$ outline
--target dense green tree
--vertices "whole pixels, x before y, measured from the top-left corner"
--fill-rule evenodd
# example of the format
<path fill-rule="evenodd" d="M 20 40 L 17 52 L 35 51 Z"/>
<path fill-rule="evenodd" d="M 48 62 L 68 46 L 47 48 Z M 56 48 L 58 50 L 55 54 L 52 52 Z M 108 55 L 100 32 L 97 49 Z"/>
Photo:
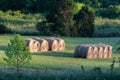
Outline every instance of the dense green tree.
<path fill-rule="evenodd" d="M 79 36 L 88 37 L 92 37 L 94 30 L 94 13 L 93 9 L 86 5 L 86 6 L 83 7 L 81 11 L 77 14 L 76 14 L 74 18 L 76 22 L 78 32 Z"/>
<path fill-rule="evenodd" d="M 49 15 L 48 13 L 47 19 L 49 23 L 50 22 L 55 23 L 53 24 L 55 25 L 51 26 L 53 33 L 64 36 L 70 36 L 71 35 L 70 31 L 70 27 L 71 29 L 74 25 L 73 17 L 74 15 L 72 11 L 74 7 L 74 0 L 56 0 L 54 7 L 53 11 L 52 9 Z"/>

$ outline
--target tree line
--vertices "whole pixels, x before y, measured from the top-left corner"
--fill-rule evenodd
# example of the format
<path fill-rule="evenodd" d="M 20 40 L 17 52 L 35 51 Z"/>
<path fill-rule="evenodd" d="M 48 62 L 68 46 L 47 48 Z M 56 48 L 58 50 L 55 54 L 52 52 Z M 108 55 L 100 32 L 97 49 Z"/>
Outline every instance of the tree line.
<path fill-rule="evenodd" d="M 95 16 L 100 16 L 110 18 L 119 18 L 120 16 L 120 4 L 119 6 L 120 1 L 118 0 L 82 0 L 18 0 L 0 0 L 0 9 L 4 11 L 10 10 L 14 11 L 19 10 L 24 13 L 39 13 L 46 14 L 46 20 L 45 20 L 41 22 L 37 23 L 36 27 L 39 31 L 41 35 L 45 35 L 50 36 L 50 35 L 61 36 L 79 36 L 88 37 L 92 37 L 94 30 L 94 22 Z"/>
<path fill-rule="evenodd" d="M 45 13 L 51 11 L 54 7 L 54 5 L 57 0 L 0 0 L 0 10 L 6 11 L 9 10 L 20 10 L 25 13 L 40 13 L 38 12 L 42 13 Z M 75 0 L 73 1 L 82 3 L 87 4 L 94 8 L 96 15 L 99 16 L 111 18 L 115 18 L 118 17 L 119 13 L 120 13 L 120 0 Z M 117 16 L 115 16 L 116 14 Z"/>

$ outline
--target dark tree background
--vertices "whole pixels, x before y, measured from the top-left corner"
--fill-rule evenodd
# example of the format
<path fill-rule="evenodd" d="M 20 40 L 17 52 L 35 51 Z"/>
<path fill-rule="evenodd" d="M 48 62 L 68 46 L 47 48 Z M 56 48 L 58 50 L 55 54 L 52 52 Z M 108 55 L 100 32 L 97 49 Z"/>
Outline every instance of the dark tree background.
<path fill-rule="evenodd" d="M 0 10 L 4 11 L 8 11 L 9 10 L 14 11 L 18 10 L 23 13 L 27 14 L 32 13 L 37 13 L 44 14 L 46 18 L 46 21 L 41 22 L 36 25 L 37 29 L 38 30 L 39 30 L 41 35 L 52 35 L 69 36 L 80 36 L 91 37 L 93 33 L 94 23 L 94 17 L 96 16 L 105 18 L 109 18 L 113 19 L 116 18 L 120 18 L 120 0 L 0 0 Z M 75 5 L 75 2 L 79 2 L 84 4 L 85 6 L 80 10 L 78 14 L 73 14 L 73 9 Z M 94 10 L 90 10 L 90 7 L 94 8 L 92 9 Z M 95 15 L 94 13 L 95 11 Z"/>

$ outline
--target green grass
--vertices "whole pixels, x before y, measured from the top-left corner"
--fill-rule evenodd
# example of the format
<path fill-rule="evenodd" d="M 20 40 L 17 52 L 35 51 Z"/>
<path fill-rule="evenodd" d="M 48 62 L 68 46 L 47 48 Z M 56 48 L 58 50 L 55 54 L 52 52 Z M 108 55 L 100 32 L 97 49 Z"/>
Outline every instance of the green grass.
<path fill-rule="evenodd" d="M 89 70 L 94 68 L 95 67 L 100 67 L 105 70 L 105 69 L 108 70 L 110 69 L 110 65 L 112 62 L 112 58 L 110 59 L 93 59 L 89 60 L 80 58 L 74 58 L 74 56 L 73 55 L 75 46 L 79 44 L 98 43 L 103 43 L 108 44 L 113 46 L 114 49 L 114 45 L 119 39 L 120 41 L 120 38 L 79 38 L 65 37 L 61 37 L 65 40 L 66 44 L 66 49 L 65 51 L 51 52 L 52 51 L 43 53 L 40 52 L 36 53 L 32 53 L 32 58 L 31 62 L 23 66 L 27 68 L 41 69 L 45 69 L 46 67 L 51 70 L 61 70 L 68 69 L 68 70 L 72 69 L 75 70 L 73 69 L 79 70 L 81 69 L 81 65 L 82 65 L 86 68 L 85 69 Z M 4 61 L 3 62 L 3 57 L 5 57 L 4 51 L 7 47 L 7 44 L 10 42 L 8 41 L 14 37 L 13 35 L 1 35 L 0 38 L 0 66 L 2 67 L 6 67 L 10 66 Z M 113 52 L 113 57 L 120 57 L 120 54 L 115 52 Z M 35 37 L 33 36 L 23 36 L 26 37 Z M 119 65 L 115 65 L 116 69 L 118 66 Z M 42 36 L 41 38 L 46 38 Z M 40 37 L 39 35 L 38 37 Z"/>

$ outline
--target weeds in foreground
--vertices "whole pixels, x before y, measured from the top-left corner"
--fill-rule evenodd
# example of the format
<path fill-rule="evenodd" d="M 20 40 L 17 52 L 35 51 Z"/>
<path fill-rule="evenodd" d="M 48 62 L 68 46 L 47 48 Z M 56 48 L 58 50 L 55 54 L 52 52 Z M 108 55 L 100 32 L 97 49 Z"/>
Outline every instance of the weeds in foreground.
<path fill-rule="evenodd" d="M 107 72 L 102 70 L 101 67 L 96 67 L 93 69 L 89 71 L 85 70 L 84 66 L 82 64 L 80 72 L 79 70 L 73 70 L 75 71 L 71 70 L 49 70 L 46 66 L 45 70 L 42 70 L 36 69 L 32 71 L 33 70 L 29 70 L 29 72 L 24 70 L 23 71 L 25 72 L 21 72 L 21 74 L 19 76 L 19 80 L 120 80 L 120 75 L 118 68 L 117 70 L 115 69 L 115 65 L 119 65 L 120 63 L 120 58 L 113 58 L 112 62 L 110 66 L 110 70 L 108 71 Z M 16 78 L 17 75 L 14 73 L 8 73 L 0 72 L 0 80 L 16 80 L 17 76 Z M 118 67 L 119 69 L 120 67 Z"/>

